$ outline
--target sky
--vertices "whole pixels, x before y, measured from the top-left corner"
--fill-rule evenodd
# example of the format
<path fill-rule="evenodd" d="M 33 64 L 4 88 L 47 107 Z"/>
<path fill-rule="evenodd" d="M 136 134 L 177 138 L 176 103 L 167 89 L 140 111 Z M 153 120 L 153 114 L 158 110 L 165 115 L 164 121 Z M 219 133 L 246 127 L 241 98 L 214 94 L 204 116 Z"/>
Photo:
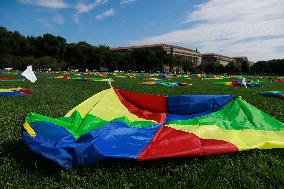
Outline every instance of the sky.
<path fill-rule="evenodd" d="M 284 0 L 0 0 L 0 26 L 3 26 L 9 30 L 18 31 L 23 34 L 37 36 L 49 33 L 66 38 L 68 43 L 85 41 L 93 45 L 105 44 L 111 47 L 115 47 L 161 43 L 165 43 L 187 47 L 193 49 L 197 49 L 202 53 L 206 53 L 210 52 L 230 56 L 246 56 L 252 61 L 266 60 L 278 58 L 284 58 Z"/>

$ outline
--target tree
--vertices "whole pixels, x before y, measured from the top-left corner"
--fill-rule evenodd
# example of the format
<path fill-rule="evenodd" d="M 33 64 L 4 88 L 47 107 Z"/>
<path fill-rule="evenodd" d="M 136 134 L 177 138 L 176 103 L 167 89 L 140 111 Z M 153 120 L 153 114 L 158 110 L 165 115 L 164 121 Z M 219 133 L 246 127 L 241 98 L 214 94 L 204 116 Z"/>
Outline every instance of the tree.
<path fill-rule="evenodd" d="M 255 73 L 262 74 L 271 74 L 284 75 L 284 59 L 275 59 L 273 60 L 265 61 L 261 61 L 257 62 L 251 66 L 251 73 L 257 74 Z"/>
<path fill-rule="evenodd" d="M 56 59 L 52 57 L 46 56 L 47 57 L 43 57 L 38 60 L 38 64 L 35 65 L 35 68 L 37 69 L 44 68 L 42 69 L 47 69 L 51 68 L 53 70 L 59 70 L 60 68 L 60 67 Z"/>
<path fill-rule="evenodd" d="M 238 69 L 236 64 L 234 62 L 230 62 L 230 63 L 226 65 L 224 69 L 226 73 L 233 74 L 233 73 L 237 73 Z"/>
<path fill-rule="evenodd" d="M 245 73 L 249 73 L 249 68 L 250 70 L 249 66 L 248 61 L 242 61 L 241 66 L 241 72 L 247 74 Z"/>
<path fill-rule="evenodd" d="M 50 56 L 58 59 L 62 59 L 66 50 L 67 45 L 65 39 L 59 36 L 54 36 L 51 34 L 45 34 L 41 37 L 39 37 L 36 39 L 37 43 L 37 47 L 38 51 L 37 52 L 39 57 L 46 56 Z"/>

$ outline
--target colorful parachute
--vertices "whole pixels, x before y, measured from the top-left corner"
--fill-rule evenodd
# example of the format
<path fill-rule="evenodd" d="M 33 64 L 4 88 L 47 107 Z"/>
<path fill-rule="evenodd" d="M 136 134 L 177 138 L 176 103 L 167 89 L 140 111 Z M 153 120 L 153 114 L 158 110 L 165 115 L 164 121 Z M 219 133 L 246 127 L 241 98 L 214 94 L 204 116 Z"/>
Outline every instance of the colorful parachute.
<path fill-rule="evenodd" d="M 205 80 L 218 80 L 231 78 L 229 76 L 217 75 L 211 75 L 207 77 L 204 77 Z"/>
<path fill-rule="evenodd" d="M 0 89 L 0 96 L 25 96 L 33 94 L 31 93 L 33 92 L 27 89 L 21 88 L 10 88 L 8 89 Z"/>
<path fill-rule="evenodd" d="M 245 86 L 243 85 L 241 80 L 236 80 L 232 82 L 213 82 L 213 84 L 218 85 L 233 86 Z M 259 87 L 262 86 L 258 83 L 260 82 L 248 81 L 247 81 L 246 86 L 249 87 Z"/>
<path fill-rule="evenodd" d="M 170 79 L 172 77 L 170 75 L 166 74 L 160 74 L 159 77 L 161 79 Z"/>
<path fill-rule="evenodd" d="M 152 81 L 156 81 L 160 80 L 160 79 L 152 77 L 148 78 L 144 78 L 144 80 Z"/>
<path fill-rule="evenodd" d="M 260 94 L 264 96 L 273 97 L 277 97 L 283 99 L 284 99 L 284 91 L 267 91 L 265 92 L 261 92 Z"/>
<path fill-rule="evenodd" d="M 57 163 L 66 169 L 70 170 L 82 164 L 90 164 L 108 158 L 113 158 L 133 160 L 147 160 L 161 158 L 188 156 L 200 156 L 208 154 L 219 154 L 259 148 L 260 149 L 284 148 L 284 124 L 278 121 L 236 96 L 232 95 L 191 95 L 166 97 L 132 92 L 110 88 L 91 97 L 73 109 L 63 118 L 55 119 L 33 113 L 29 114 L 23 127 L 22 132 L 23 139 L 31 150 Z"/>
<path fill-rule="evenodd" d="M 284 79 L 275 79 L 270 82 L 277 82 L 284 83 Z"/>
<path fill-rule="evenodd" d="M 109 79 L 105 79 L 97 77 L 89 78 L 79 77 L 76 77 L 72 78 L 73 80 L 86 81 L 96 81 L 94 82 L 100 81 L 105 82 L 109 81 Z"/>
<path fill-rule="evenodd" d="M 189 86 L 193 85 L 188 83 L 172 82 L 165 82 L 161 81 L 157 80 L 159 81 L 153 81 L 143 82 L 143 84 L 156 85 L 160 85 L 168 87 L 174 87 L 185 86 Z"/>
<path fill-rule="evenodd" d="M 66 75 L 62 76 L 53 77 L 55 78 L 53 79 L 62 80 L 67 80 L 71 79 L 71 77 Z"/>
<path fill-rule="evenodd" d="M 51 75 L 47 77 L 49 78 L 47 79 L 51 79 L 62 80 L 67 80 L 71 79 L 71 77 L 66 75 L 60 76 L 56 76 L 56 77 Z"/>
<path fill-rule="evenodd" d="M 66 75 L 62 76 L 58 76 L 56 77 L 50 76 L 48 76 L 48 79 L 64 80 L 69 80 L 73 79 L 71 80 L 86 81 L 102 81 L 106 82 L 110 80 L 109 79 L 105 79 L 98 77 L 89 78 L 80 76 L 71 77 Z"/>
<path fill-rule="evenodd" d="M 192 74 L 192 77 L 197 78 L 207 78 L 209 76 L 206 74 Z"/>
<path fill-rule="evenodd" d="M 125 75 L 115 75 L 116 78 L 127 78 L 127 76 Z"/>
<path fill-rule="evenodd" d="M 105 79 L 96 77 L 92 78 L 90 78 L 86 80 L 93 81 L 105 81 L 103 82 L 107 81 L 106 82 L 110 80 L 106 78 Z M 114 80 L 112 79 L 111 79 L 112 81 Z"/>
<path fill-rule="evenodd" d="M 127 78 L 135 78 L 136 75 L 132 73 L 131 73 L 127 75 Z"/>
<path fill-rule="evenodd" d="M 3 77 L 5 78 L 0 78 L 0 81 L 3 82 L 17 82 L 24 81 L 24 79 L 17 78 L 13 78 Z"/>

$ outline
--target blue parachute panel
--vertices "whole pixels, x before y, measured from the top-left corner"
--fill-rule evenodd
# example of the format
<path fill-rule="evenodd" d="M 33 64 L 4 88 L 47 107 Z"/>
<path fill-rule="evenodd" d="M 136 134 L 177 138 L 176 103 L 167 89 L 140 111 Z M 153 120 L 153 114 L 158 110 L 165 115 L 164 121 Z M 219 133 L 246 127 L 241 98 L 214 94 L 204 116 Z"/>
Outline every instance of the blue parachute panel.
<path fill-rule="evenodd" d="M 0 92 L 0 96 L 27 96 L 27 94 L 25 94 L 19 91 L 13 91 L 11 92 Z"/>
<path fill-rule="evenodd" d="M 126 124 L 122 122 L 110 122 L 104 126 L 96 129 L 95 130 L 84 135 L 79 138 L 77 142 L 80 143 L 94 141 L 97 149 L 99 151 L 105 156 L 109 157 L 113 157 L 127 159 L 136 159 L 144 148 L 148 145 L 157 131 L 162 125 L 155 125 L 142 128 L 130 127 Z"/>
<path fill-rule="evenodd" d="M 54 161 L 67 170 L 71 170 L 81 164 L 90 164 L 106 158 L 115 157 L 125 159 L 136 159 L 152 139 L 155 134 L 162 125 L 155 125 L 143 128 L 130 127 L 126 124 L 122 122 L 110 122 L 102 127 L 96 129 L 82 136 L 77 140 L 65 128 L 52 123 L 44 122 L 35 122 L 30 124 L 30 125 L 37 135 L 34 137 L 30 136 L 27 132 L 23 132 L 22 136 L 31 150 L 41 155 Z"/>
<path fill-rule="evenodd" d="M 228 103 L 236 98 L 236 95 L 187 95 L 182 96 L 177 96 L 167 97 L 168 113 L 166 121 L 166 123 L 168 123 L 175 120 L 185 120 L 206 115 L 213 112 L 217 111 L 221 109 Z"/>

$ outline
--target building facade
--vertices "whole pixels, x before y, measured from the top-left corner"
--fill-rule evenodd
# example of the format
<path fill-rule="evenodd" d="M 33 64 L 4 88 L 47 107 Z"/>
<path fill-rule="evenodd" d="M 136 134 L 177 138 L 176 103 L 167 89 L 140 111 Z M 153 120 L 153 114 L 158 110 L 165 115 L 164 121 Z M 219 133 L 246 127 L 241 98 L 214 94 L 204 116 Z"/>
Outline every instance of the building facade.
<path fill-rule="evenodd" d="M 136 49 L 151 49 L 155 50 L 159 49 L 164 51 L 168 54 L 172 55 L 176 60 L 189 62 L 192 63 L 193 66 L 197 66 L 201 64 L 202 57 L 199 51 L 197 50 L 193 50 L 191 49 L 178 46 L 171 45 L 165 44 L 154 44 L 152 45 L 133 46 L 125 47 L 111 48 L 111 51 L 116 52 L 123 52 L 132 51 Z M 165 72 L 171 71 L 172 70 L 167 66 L 165 64 L 164 69 Z M 181 71 L 181 68 L 173 67 L 175 68 L 172 68 L 174 71 L 177 70 Z"/>
<path fill-rule="evenodd" d="M 240 56 L 238 57 L 233 57 L 233 59 L 234 59 L 236 64 L 239 65 L 240 65 L 244 62 L 249 62 L 247 57 L 245 56 Z"/>
<path fill-rule="evenodd" d="M 116 52 L 125 52 L 132 51 L 138 49 L 145 49 L 162 50 L 171 55 L 175 59 L 179 66 L 174 66 L 170 69 L 169 65 L 164 65 L 163 69 L 164 69 L 165 72 L 183 72 L 183 67 L 186 63 L 190 63 L 190 66 L 195 67 L 200 65 L 200 64 L 204 65 L 213 64 L 220 64 L 224 66 L 228 65 L 229 63 L 233 63 L 236 65 L 240 66 L 242 62 L 247 61 L 250 66 L 254 63 L 249 61 L 248 62 L 248 58 L 244 56 L 236 57 L 231 57 L 213 53 L 207 53 L 201 54 L 197 49 L 195 50 L 178 46 L 166 44 L 159 44 L 146 45 L 138 46 L 131 46 L 125 47 L 111 48 L 111 51 Z"/>
<path fill-rule="evenodd" d="M 229 65 L 227 64 L 231 63 L 235 62 L 234 58 L 222 55 L 211 53 L 206 53 L 202 54 L 202 64 L 220 64 L 224 66 Z"/>

